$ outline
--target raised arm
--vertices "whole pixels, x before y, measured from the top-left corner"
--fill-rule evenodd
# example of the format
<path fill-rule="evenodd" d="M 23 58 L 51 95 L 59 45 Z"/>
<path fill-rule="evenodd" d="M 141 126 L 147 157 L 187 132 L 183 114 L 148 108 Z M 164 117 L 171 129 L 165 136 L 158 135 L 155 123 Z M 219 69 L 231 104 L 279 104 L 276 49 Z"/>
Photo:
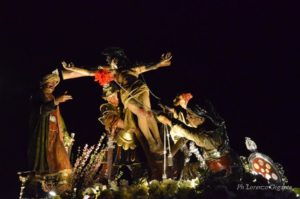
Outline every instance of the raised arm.
<path fill-rule="evenodd" d="M 138 74 L 140 74 L 151 70 L 155 70 L 161 67 L 166 67 L 171 65 L 172 54 L 169 52 L 165 54 L 163 54 L 161 55 L 161 59 L 158 63 L 151 65 L 145 65 L 134 67 L 132 70 L 136 72 Z"/>
<path fill-rule="evenodd" d="M 63 79 L 69 79 L 81 77 L 90 76 L 95 76 L 95 73 L 96 71 L 84 69 L 84 68 L 75 67 L 73 63 L 67 63 L 64 61 L 63 60 L 62 65 L 65 70 L 62 70 L 62 73 Z"/>
<path fill-rule="evenodd" d="M 65 70 L 61 70 L 63 80 L 70 79 L 78 78 L 80 77 L 84 77 L 87 75 L 84 75 L 84 74 L 71 71 Z"/>

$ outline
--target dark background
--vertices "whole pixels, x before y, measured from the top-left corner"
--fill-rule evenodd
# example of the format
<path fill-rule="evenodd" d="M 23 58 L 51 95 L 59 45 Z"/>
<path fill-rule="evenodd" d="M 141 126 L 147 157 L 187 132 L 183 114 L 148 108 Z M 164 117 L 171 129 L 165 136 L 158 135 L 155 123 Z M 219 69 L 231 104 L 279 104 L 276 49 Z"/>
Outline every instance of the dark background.
<path fill-rule="evenodd" d="M 61 68 L 60 61 L 73 61 L 76 65 L 95 66 L 106 63 L 100 51 L 109 46 L 121 46 L 132 60 L 149 62 L 157 61 L 163 52 L 169 51 L 173 53 L 172 66 L 145 74 L 145 78 L 152 91 L 166 102 L 170 102 L 177 93 L 188 90 L 194 94 L 194 102 L 207 97 L 212 101 L 220 115 L 226 120 L 231 146 L 241 155 L 249 156 L 244 144 L 244 137 L 249 136 L 256 141 L 259 151 L 268 155 L 275 161 L 282 164 L 292 186 L 300 186 L 298 169 L 299 151 L 299 74 L 297 69 L 300 63 L 299 58 L 299 13 L 297 4 L 291 1 L 226 1 L 222 0 L 174 1 L 149 2 L 134 0 L 90 1 L 63 2 L 45 1 L 36 2 L 28 1 L 17 2 L 13 1 L 1 3 L 0 14 L 1 71 L 0 76 L 1 116 L 1 167 L 1 176 L 5 177 L 2 183 L 8 198 L 16 198 L 19 191 L 19 184 L 16 172 L 26 170 L 26 147 L 28 136 L 27 127 L 29 110 L 28 105 L 29 96 L 38 86 L 40 77 L 56 68 Z M 89 77 L 61 82 L 58 89 L 59 93 L 68 90 L 73 96 L 73 100 L 60 106 L 70 132 L 76 132 L 76 147 L 85 143 L 95 144 L 102 133 L 102 129 L 98 122 L 98 107 L 103 102 L 101 98 L 101 88 Z M 158 102 L 153 98 L 152 105 Z"/>

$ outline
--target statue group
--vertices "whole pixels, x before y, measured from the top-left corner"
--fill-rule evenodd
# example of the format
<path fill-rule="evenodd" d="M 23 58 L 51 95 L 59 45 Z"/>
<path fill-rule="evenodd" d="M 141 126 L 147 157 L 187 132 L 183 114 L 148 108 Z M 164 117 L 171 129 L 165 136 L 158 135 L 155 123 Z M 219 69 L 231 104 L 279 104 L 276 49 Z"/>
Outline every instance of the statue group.
<path fill-rule="evenodd" d="M 40 182 L 43 192 L 54 190 L 60 194 L 74 191 L 74 179 L 83 174 L 74 169 L 79 166 L 71 163 L 70 158 L 71 149 L 74 141 L 74 136 L 69 135 L 60 112 L 59 106 L 73 98 L 69 93 L 54 97 L 54 90 L 61 80 L 72 79 L 82 77 L 94 77 L 95 81 L 102 87 L 102 97 L 106 102 L 100 105 L 99 121 L 105 130 L 105 137 L 100 152 L 94 154 L 93 164 L 98 166 L 94 167 L 96 177 L 91 181 L 98 183 L 108 184 L 112 181 L 124 179 L 130 184 L 142 178 L 150 180 L 164 180 L 168 178 L 176 180 L 187 180 L 200 179 L 204 181 L 213 175 L 219 174 L 224 178 L 240 178 L 245 170 L 242 159 L 235 153 L 229 145 L 225 121 L 216 112 L 212 104 L 208 101 L 201 105 L 197 103 L 190 105 L 190 101 L 194 96 L 188 92 L 174 94 L 174 100 L 167 105 L 158 103 L 159 110 L 153 110 L 150 101 L 150 88 L 139 76 L 143 73 L 161 68 L 170 66 L 172 58 L 171 53 L 162 54 L 159 61 L 147 64 L 132 64 L 122 48 L 111 47 L 104 50 L 103 54 L 106 58 L 107 64 L 91 69 L 84 67 L 78 67 L 71 63 L 62 62 L 62 69 L 58 69 L 42 78 L 39 92 L 32 96 L 32 113 L 30 119 L 30 130 L 31 134 L 28 153 L 30 172 L 20 173 L 20 180 L 26 178 L 26 183 Z M 86 166 L 90 168 L 94 166 L 84 164 L 80 167 Z M 88 156 L 86 152 L 83 156 Z"/>

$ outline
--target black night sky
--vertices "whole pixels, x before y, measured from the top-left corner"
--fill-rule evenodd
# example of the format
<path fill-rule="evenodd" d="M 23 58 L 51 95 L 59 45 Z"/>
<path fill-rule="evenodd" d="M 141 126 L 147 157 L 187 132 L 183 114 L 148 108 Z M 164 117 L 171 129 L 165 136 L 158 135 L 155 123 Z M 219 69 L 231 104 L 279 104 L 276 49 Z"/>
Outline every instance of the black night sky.
<path fill-rule="evenodd" d="M 183 1 L 161 1 L 156 3 L 152 1 L 125 0 L 98 1 L 97 0 L 68 2 L 40 1 L 35 3 L 31 1 L 7 2 L 0 6 L 0 43 L 1 47 L 0 102 L 2 109 L 1 124 L 1 145 L 2 163 L 1 176 L 5 176 L 1 186 L 6 189 L 7 198 L 16 198 L 20 189 L 16 172 L 26 170 L 26 150 L 28 134 L 27 127 L 29 110 L 28 105 L 29 96 L 38 86 L 40 77 L 56 68 L 61 68 L 60 61 L 71 61 L 80 66 L 95 66 L 104 64 L 105 60 L 101 53 L 104 48 L 111 46 L 123 47 L 131 60 L 149 62 L 158 61 L 162 53 L 169 51 L 173 53 L 172 66 L 147 73 L 144 77 L 151 90 L 165 102 L 170 102 L 177 93 L 184 91 L 193 92 L 195 102 L 204 98 L 211 99 L 219 114 L 226 120 L 231 145 L 240 155 L 249 156 L 244 143 L 244 137 L 249 136 L 257 143 L 259 151 L 269 156 L 276 162 L 282 163 L 291 186 L 300 186 L 298 169 L 299 153 L 299 74 L 296 69 L 300 66 L 300 36 L 299 21 L 300 17 L 298 6 L 291 1 L 259 1 L 255 0 L 235 1 L 213 0 Z M 68 91 L 73 97 L 73 101 L 61 105 L 61 110 L 69 130 L 76 133 L 76 147 L 85 143 L 95 144 L 102 133 L 102 129 L 98 121 L 99 105 L 104 102 L 101 98 L 101 88 L 90 77 L 64 81 L 59 85 L 58 92 Z M 152 97 L 153 106 L 158 102 Z"/>

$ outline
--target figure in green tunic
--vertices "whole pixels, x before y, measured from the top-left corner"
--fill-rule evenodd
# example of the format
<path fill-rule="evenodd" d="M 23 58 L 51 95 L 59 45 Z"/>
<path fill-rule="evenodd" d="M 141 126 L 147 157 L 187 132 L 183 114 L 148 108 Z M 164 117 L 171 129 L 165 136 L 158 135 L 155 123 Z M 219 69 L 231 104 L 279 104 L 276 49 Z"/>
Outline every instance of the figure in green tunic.
<path fill-rule="evenodd" d="M 59 74 L 52 73 L 43 77 L 43 78 L 40 84 L 40 89 L 39 93 L 31 98 L 32 106 L 32 110 L 30 118 L 30 140 L 28 153 L 29 161 L 29 168 L 38 174 L 51 174 L 66 170 L 71 170 L 72 168 L 67 151 L 68 145 L 70 142 L 70 137 L 65 126 L 63 119 L 60 113 L 59 106 L 60 104 L 72 99 L 72 96 L 65 94 L 58 97 L 53 96 L 53 92 L 60 81 Z"/>

